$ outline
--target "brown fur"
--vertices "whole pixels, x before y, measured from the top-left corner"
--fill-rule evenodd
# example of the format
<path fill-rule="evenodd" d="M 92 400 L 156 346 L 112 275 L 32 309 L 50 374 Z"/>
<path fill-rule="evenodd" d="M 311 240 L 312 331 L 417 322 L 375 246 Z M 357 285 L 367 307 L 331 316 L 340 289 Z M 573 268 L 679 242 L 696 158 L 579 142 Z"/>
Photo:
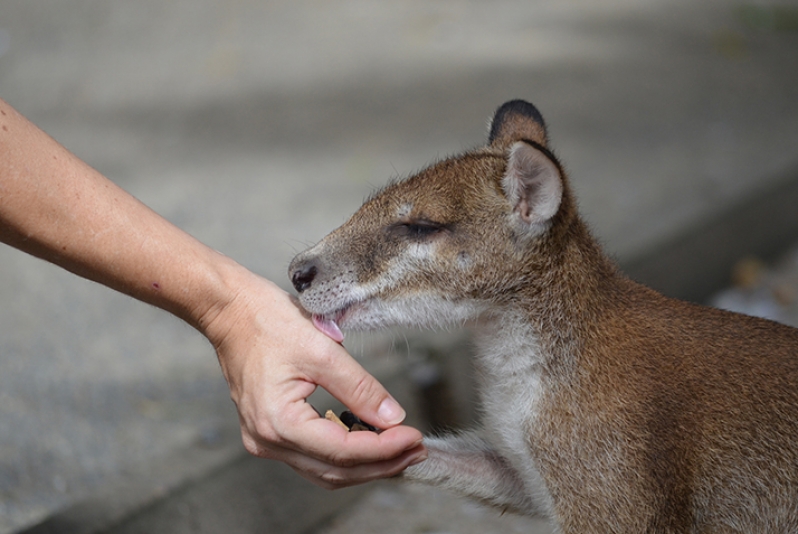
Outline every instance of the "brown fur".
<path fill-rule="evenodd" d="M 525 513 L 550 515 L 564 533 L 610 532 L 653 533 L 798 532 L 798 330 L 768 321 L 671 300 L 624 277 L 602 253 L 579 216 L 562 167 L 548 150 L 545 125 L 532 105 L 515 100 L 502 106 L 493 121 L 489 146 L 439 163 L 374 195 L 347 223 L 293 261 L 290 272 L 305 308 L 351 328 L 375 328 L 397 323 L 429 325 L 480 317 L 478 365 L 482 402 L 490 417 L 484 429 L 458 436 L 429 439 L 430 460 L 406 470 L 407 478 L 450 488 L 489 503 Z"/>

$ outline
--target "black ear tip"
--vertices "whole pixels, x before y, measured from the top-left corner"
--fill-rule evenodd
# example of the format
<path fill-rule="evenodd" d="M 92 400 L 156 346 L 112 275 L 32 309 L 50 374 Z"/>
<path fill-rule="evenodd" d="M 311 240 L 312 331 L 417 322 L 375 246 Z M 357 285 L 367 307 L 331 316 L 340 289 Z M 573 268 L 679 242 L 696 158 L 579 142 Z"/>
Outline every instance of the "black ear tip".
<path fill-rule="evenodd" d="M 541 126 L 545 131 L 545 122 L 539 110 L 532 104 L 526 101 L 520 99 L 516 99 L 504 103 L 495 112 L 491 125 L 489 136 L 489 143 L 495 140 L 507 118 L 511 116 L 518 115 L 529 118 Z"/>

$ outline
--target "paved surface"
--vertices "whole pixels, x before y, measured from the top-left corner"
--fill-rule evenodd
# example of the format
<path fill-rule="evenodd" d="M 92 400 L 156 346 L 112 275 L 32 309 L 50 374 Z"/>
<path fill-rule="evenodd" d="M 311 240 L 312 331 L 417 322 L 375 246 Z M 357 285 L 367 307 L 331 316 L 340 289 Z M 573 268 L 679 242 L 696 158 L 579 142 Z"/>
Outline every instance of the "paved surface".
<path fill-rule="evenodd" d="M 349 534 L 355 532 L 362 534 L 484 534 L 488 533 L 525 534 L 552 534 L 554 530 L 545 520 L 525 517 L 498 511 L 433 488 L 417 486 L 405 486 L 387 481 L 375 484 L 373 489 L 356 504 L 334 518 L 326 525 L 315 531 L 314 534 Z"/>
<path fill-rule="evenodd" d="M 535 101 L 549 122 L 554 148 L 567 164 L 586 215 L 610 251 L 622 259 L 638 253 L 787 175 L 798 166 L 798 41 L 793 10 L 771 10 L 767 1 L 747 7 L 718 0 L 647 0 L 443 2 L 408 1 L 399 3 L 298 1 L 180 0 L 169 2 L 6 0 L 0 5 L 0 95 L 69 148 L 185 230 L 256 271 L 281 282 L 291 256 L 344 220 L 370 191 L 391 176 L 404 175 L 441 156 L 482 143 L 491 110 L 510 97 Z M 9 249 L 0 249 L 0 512 L 0 532 L 11 532 L 141 470 L 144 465 L 200 441 L 211 443 L 235 429 L 235 418 L 211 349 L 196 333 L 168 316 Z M 408 492 L 413 507 L 448 498 Z M 414 532 L 469 532 L 415 522 Z"/>

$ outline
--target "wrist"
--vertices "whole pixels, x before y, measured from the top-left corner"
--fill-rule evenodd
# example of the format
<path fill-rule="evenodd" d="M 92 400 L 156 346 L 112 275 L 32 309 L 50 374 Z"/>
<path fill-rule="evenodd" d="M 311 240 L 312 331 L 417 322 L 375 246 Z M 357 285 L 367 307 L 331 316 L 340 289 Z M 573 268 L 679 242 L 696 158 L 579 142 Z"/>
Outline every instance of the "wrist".
<path fill-rule="evenodd" d="M 209 340 L 217 350 L 232 328 L 243 326 L 241 322 L 250 321 L 256 317 L 251 316 L 255 307 L 251 306 L 253 296 L 258 295 L 261 300 L 264 296 L 264 289 L 269 289 L 275 292 L 282 292 L 276 285 L 256 275 L 241 265 L 217 252 L 212 253 L 217 255 L 212 267 L 206 275 L 205 287 L 198 293 L 198 299 L 194 304 L 186 320 Z M 262 301 L 260 307 L 267 303 Z"/>
<path fill-rule="evenodd" d="M 205 264 L 195 294 L 184 318 L 189 324 L 208 337 L 208 331 L 219 316 L 225 313 L 236 300 L 238 295 L 242 290 L 242 280 L 249 272 L 231 259 L 215 251 L 210 251 L 210 260 Z"/>

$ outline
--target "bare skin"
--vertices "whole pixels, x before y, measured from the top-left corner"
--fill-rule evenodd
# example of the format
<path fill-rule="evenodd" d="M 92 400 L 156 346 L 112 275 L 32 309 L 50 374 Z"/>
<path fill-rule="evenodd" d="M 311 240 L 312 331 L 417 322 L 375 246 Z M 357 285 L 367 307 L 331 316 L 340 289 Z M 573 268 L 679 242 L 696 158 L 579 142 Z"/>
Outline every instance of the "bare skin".
<path fill-rule="evenodd" d="M 0 99 L 0 241 L 176 315 L 200 331 L 213 344 L 239 414 L 244 446 L 253 455 L 285 462 L 310 481 L 331 490 L 394 475 L 427 457 L 420 432 L 402 424 L 405 410 L 342 347 L 317 330 L 293 298 L 269 281 L 257 276 L 183 232 L 77 158 Z M 320 417 L 305 400 L 318 385 L 324 388 L 369 423 L 388 430 L 379 434 L 368 432 L 347 433 L 337 425 Z"/>

